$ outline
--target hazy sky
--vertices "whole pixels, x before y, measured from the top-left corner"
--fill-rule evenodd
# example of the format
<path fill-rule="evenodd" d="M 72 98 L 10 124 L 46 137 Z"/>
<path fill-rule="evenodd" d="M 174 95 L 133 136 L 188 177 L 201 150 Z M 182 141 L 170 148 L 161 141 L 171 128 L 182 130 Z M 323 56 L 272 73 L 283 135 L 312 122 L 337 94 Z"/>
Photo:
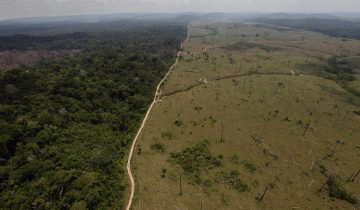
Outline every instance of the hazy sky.
<path fill-rule="evenodd" d="M 182 12 L 186 11 L 201 12 L 291 12 L 303 12 L 314 13 L 319 12 L 323 13 L 330 12 L 360 12 L 360 0 L 0 0 L 0 19 L 31 16 L 66 15 L 89 14 L 109 13 L 132 12 Z"/>

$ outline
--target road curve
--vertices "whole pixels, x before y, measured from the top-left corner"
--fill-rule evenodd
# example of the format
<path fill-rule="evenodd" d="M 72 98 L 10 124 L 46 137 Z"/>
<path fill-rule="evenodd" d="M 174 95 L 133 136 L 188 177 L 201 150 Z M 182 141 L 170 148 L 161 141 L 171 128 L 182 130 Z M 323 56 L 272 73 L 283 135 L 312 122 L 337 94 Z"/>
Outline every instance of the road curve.
<path fill-rule="evenodd" d="M 135 183 L 133 175 L 131 171 L 131 161 L 136 144 L 139 137 L 145 125 L 151 111 L 155 103 L 159 101 L 161 97 L 161 87 L 164 82 L 174 68 L 177 64 L 183 48 L 183 44 L 189 39 L 189 32 L 186 39 L 181 45 L 181 48 L 177 55 L 176 62 L 172 65 L 167 73 L 158 85 L 155 92 L 154 99 L 147 111 L 145 116 L 139 129 L 133 141 L 129 154 L 127 164 L 127 171 L 131 184 L 131 192 L 126 210 L 130 210 L 132 205 L 135 191 Z"/>

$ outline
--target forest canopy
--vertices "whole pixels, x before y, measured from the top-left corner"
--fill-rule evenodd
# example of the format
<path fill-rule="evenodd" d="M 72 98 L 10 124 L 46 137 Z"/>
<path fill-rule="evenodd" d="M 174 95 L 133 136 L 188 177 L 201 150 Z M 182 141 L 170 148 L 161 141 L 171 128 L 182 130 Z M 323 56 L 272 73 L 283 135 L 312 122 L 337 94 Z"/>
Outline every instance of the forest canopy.
<path fill-rule="evenodd" d="M 0 77 L 0 131 L 0 209 L 100 209 L 111 208 L 122 209 L 127 176 L 123 170 L 123 158 L 142 117 L 150 103 L 156 86 L 173 62 L 181 42 L 185 39 L 187 32 L 186 23 L 151 22 L 116 29 L 116 23 L 111 30 L 62 33 L 54 35 L 12 35 L 0 37 L 0 50 L 59 49 L 80 49 L 82 53 L 55 60 L 42 61 L 32 66 L 24 66 L 7 72 Z"/>
<path fill-rule="evenodd" d="M 360 39 L 360 22 L 350 21 L 351 20 L 333 19 L 312 18 L 294 19 L 279 19 L 263 18 L 259 18 L 255 20 L 253 20 L 259 23 L 263 23 L 287 27 L 312 31 L 317 32 L 336 37 L 350 38 L 355 39 Z"/>

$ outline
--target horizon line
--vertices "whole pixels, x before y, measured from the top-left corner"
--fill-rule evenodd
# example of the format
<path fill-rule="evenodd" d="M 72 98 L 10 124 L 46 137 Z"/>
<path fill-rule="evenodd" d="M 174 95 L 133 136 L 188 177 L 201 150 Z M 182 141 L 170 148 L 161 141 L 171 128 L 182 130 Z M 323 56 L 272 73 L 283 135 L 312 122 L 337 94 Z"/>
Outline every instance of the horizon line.
<path fill-rule="evenodd" d="M 315 15 L 313 14 L 330 15 L 358 15 L 360 18 L 360 12 L 348 12 L 338 11 L 324 12 L 320 11 L 316 12 L 296 11 L 270 11 L 237 11 L 239 12 L 213 11 L 206 12 L 198 11 L 182 11 L 174 12 L 152 11 L 141 11 L 137 12 L 132 11 L 128 12 L 120 12 L 98 13 L 76 14 L 53 15 L 26 16 L 16 17 L 0 18 L 0 22 L 20 19 L 27 18 L 36 18 L 59 17 L 70 17 L 93 16 L 104 16 L 108 15 L 131 14 L 186 14 L 190 13 L 203 15 L 204 14 L 211 14 L 215 13 L 228 14 L 275 14 L 279 13 L 288 14 L 308 14 Z"/>

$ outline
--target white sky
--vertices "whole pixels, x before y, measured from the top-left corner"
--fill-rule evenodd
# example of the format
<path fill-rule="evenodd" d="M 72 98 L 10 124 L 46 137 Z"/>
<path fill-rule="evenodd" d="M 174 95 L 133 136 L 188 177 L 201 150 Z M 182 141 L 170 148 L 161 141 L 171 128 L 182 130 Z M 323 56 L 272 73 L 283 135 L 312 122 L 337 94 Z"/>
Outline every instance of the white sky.
<path fill-rule="evenodd" d="M 339 12 L 360 12 L 360 0 L 0 0 L 0 19 L 5 19 L 9 18 L 33 16 L 47 16 L 89 14 L 110 13 L 135 12 L 293 12 L 316 13 Z"/>

